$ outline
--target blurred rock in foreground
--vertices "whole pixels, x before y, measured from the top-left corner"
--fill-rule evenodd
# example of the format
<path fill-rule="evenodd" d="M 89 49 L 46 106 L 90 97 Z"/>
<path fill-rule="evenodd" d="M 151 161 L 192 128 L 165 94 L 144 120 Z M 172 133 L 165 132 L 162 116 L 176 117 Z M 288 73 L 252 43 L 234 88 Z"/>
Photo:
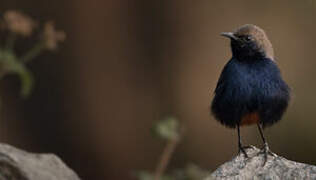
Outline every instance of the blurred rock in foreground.
<path fill-rule="evenodd" d="M 68 167 L 56 156 L 52 154 L 37 154 L 31 153 L 18 149 L 6 144 L 0 144 L 0 180 L 80 180 L 76 173 Z"/>
<path fill-rule="evenodd" d="M 273 180 L 296 179 L 316 179 L 316 166 L 300 163 L 288 160 L 282 157 L 276 155 L 276 157 L 269 155 L 266 163 L 263 167 L 264 161 L 264 156 L 258 148 L 253 147 L 246 150 L 250 158 L 245 158 L 243 154 L 240 154 L 232 159 L 231 161 L 227 162 L 222 165 L 204 180 L 225 179 L 233 180 L 262 179 Z"/>

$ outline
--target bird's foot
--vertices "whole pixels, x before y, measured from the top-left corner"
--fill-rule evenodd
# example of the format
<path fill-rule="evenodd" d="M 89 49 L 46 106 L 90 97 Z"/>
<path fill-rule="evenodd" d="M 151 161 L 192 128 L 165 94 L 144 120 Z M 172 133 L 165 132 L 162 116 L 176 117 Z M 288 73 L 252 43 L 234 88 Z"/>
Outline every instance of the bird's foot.
<path fill-rule="evenodd" d="M 258 154 L 263 154 L 264 156 L 264 162 L 262 166 L 265 166 L 266 162 L 267 162 L 268 158 L 269 155 L 275 157 L 277 157 L 277 155 L 270 150 L 268 144 L 266 143 L 265 142 L 264 146 Z"/>
<path fill-rule="evenodd" d="M 241 154 L 245 154 L 244 155 L 247 159 L 249 157 L 245 150 L 247 149 L 251 149 L 249 148 L 253 149 L 255 147 L 250 145 L 251 146 L 245 146 L 239 145 L 239 150 L 238 154 L 243 153 Z"/>

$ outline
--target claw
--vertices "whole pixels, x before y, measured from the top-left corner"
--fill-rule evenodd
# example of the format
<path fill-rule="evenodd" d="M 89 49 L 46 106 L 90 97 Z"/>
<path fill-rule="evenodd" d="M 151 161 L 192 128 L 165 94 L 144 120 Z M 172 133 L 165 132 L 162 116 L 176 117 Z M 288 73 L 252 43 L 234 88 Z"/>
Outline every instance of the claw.
<path fill-rule="evenodd" d="M 265 142 L 264 146 L 258 154 L 264 154 L 264 162 L 262 166 L 263 167 L 264 167 L 268 159 L 268 155 L 270 155 L 274 157 L 277 157 L 277 155 L 272 152 L 269 148 L 268 144 L 266 143 Z"/>
<path fill-rule="evenodd" d="M 238 155 L 239 154 L 241 153 L 244 154 L 245 158 L 248 158 L 249 157 L 245 150 L 245 149 L 254 148 L 251 146 L 241 146 L 240 144 L 239 149 Z"/>
<path fill-rule="evenodd" d="M 246 159 L 247 158 L 249 157 L 245 150 L 245 149 L 250 148 L 254 148 L 250 146 L 242 146 L 242 144 L 240 134 L 240 128 L 238 123 L 237 127 L 238 137 L 238 155 L 241 153 L 243 153 Z"/>
<path fill-rule="evenodd" d="M 255 146 L 249 145 L 245 146 L 242 146 L 242 148 L 247 149 L 255 149 Z"/>

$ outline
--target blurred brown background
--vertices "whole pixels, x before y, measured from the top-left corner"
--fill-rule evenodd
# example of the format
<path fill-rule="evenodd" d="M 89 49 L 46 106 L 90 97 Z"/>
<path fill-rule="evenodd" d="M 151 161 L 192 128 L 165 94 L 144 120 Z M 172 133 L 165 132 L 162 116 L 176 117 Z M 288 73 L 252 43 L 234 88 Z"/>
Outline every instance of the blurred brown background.
<path fill-rule="evenodd" d="M 237 153 L 237 137 L 235 131 L 222 126 L 209 115 L 209 106 L 220 71 L 230 57 L 229 41 L 219 36 L 219 32 L 232 30 L 242 24 L 250 23 L 258 25 L 265 29 L 274 46 L 278 63 L 286 80 L 292 88 L 294 93 L 292 104 L 282 121 L 266 131 L 267 138 L 273 151 L 289 159 L 308 163 L 316 164 L 315 126 L 316 84 L 315 80 L 316 72 L 315 44 L 316 36 L 316 1 L 310 0 L 274 1 L 260 1 L 256 0 L 230 1 L 225 0 L 173 1 L 163 0 L 159 1 L 137 0 L 132 1 L 114 0 L 45 0 L 0 0 L 0 14 L 9 9 L 20 10 L 41 21 L 52 19 L 56 22 L 57 28 L 65 30 L 68 38 L 56 54 L 46 53 L 37 58 L 29 66 L 34 73 L 36 82 L 34 91 L 29 99 L 23 101 L 19 96 L 19 81 L 15 76 L 7 77 L 1 84 L 1 93 L 2 99 L 0 129 L 0 140 L 26 150 L 38 152 L 52 152 L 58 155 L 84 179 L 98 180 L 134 179 L 130 177 L 134 170 L 144 169 L 153 170 L 163 147 L 163 143 L 150 136 L 150 128 L 154 122 L 167 115 L 175 115 L 186 124 L 186 136 L 173 157 L 170 167 L 183 167 L 186 162 L 193 162 L 211 171 Z M 241 128 L 245 144 L 261 145 L 256 127 Z"/>

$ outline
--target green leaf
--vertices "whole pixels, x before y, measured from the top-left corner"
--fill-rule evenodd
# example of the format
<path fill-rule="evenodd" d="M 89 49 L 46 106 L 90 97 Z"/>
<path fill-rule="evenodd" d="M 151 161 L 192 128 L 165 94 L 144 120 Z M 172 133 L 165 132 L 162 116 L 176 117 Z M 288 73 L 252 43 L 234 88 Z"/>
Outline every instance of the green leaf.
<path fill-rule="evenodd" d="M 206 178 L 209 173 L 209 172 L 203 169 L 202 169 L 198 166 L 194 164 L 188 164 L 185 169 L 186 178 L 187 177 L 189 178 L 187 179 L 194 180 L 198 180 Z"/>
<path fill-rule="evenodd" d="M 33 77 L 30 71 L 29 71 L 25 69 L 25 70 L 19 72 L 19 74 L 18 74 L 20 78 L 21 84 L 21 96 L 24 98 L 28 97 L 30 94 L 33 87 Z"/>
<path fill-rule="evenodd" d="M 206 170 L 201 168 L 198 166 L 194 164 L 189 164 L 184 167 L 186 168 L 181 169 L 177 169 L 172 172 L 172 176 L 177 180 L 199 180 L 204 179 L 208 176 L 210 172 Z"/>
<path fill-rule="evenodd" d="M 33 77 L 31 73 L 23 63 L 19 61 L 18 60 L 16 56 L 10 52 L 3 51 L 1 54 L 1 58 L 0 65 L 3 69 L 1 70 L 6 74 L 15 74 L 19 76 L 21 83 L 21 96 L 25 98 L 29 95 L 32 89 L 33 85 Z"/>
<path fill-rule="evenodd" d="M 154 180 L 154 176 L 150 173 L 145 171 L 141 171 L 136 174 L 138 175 L 136 175 L 138 180 Z"/>
<path fill-rule="evenodd" d="M 156 123 L 153 128 L 155 135 L 156 135 L 164 139 L 171 140 L 179 138 L 180 133 L 179 132 L 179 128 L 180 124 L 179 124 L 178 120 L 173 117 L 169 117 Z"/>
<path fill-rule="evenodd" d="M 155 179 L 154 174 L 146 171 L 139 171 L 136 175 L 137 179 L 140 180 L 153 180 Z M 173 180 L 175 179 L 169 176 L 165 175 L 161 177 L 160 180 Z"/>

